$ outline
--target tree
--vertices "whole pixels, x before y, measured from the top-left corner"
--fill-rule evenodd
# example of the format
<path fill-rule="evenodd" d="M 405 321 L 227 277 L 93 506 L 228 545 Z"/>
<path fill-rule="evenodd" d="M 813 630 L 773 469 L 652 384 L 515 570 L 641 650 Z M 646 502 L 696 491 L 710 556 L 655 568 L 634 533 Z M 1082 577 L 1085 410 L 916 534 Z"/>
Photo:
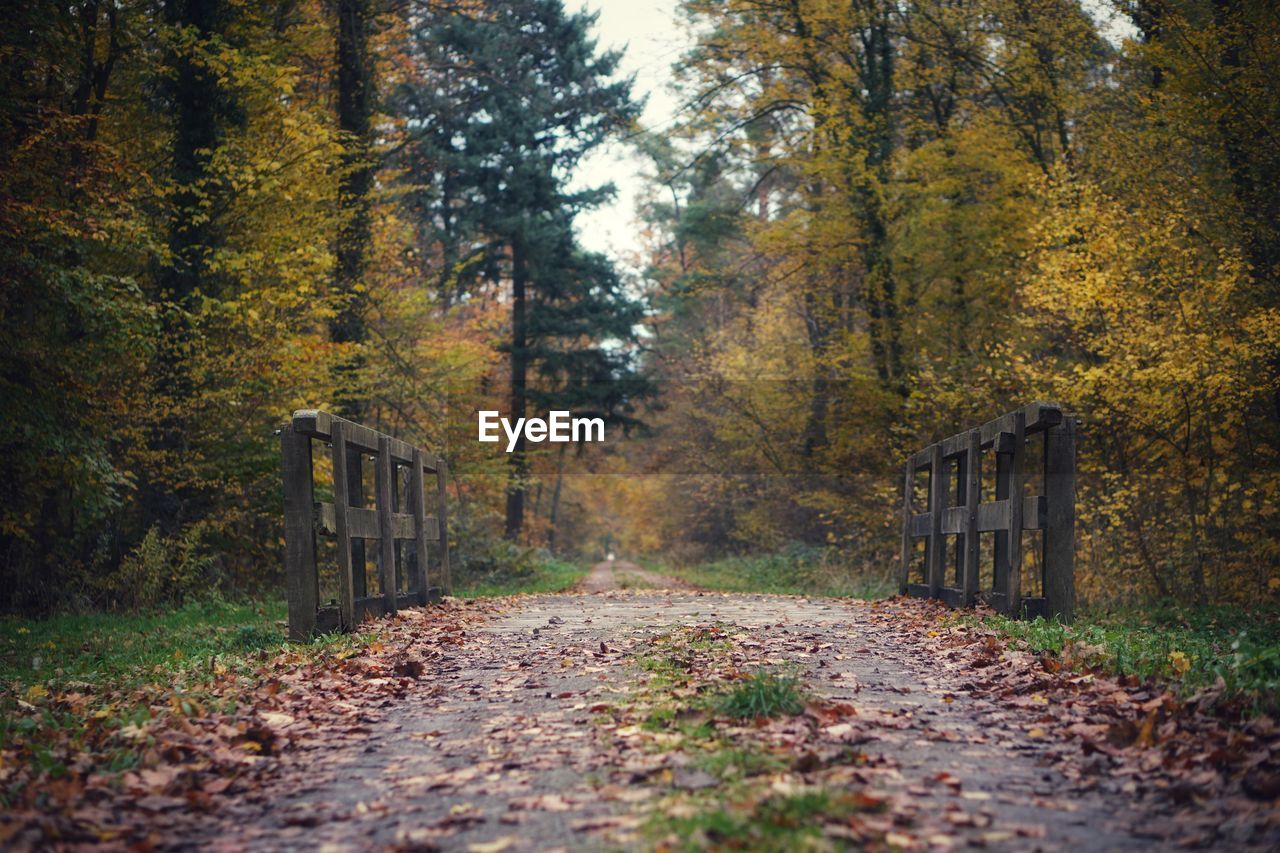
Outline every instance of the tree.
<path fill-rule="evenodd" d="M 630 82 L 613 80 L 618 54 L 597 52 L 588 32 L 594 17 L 584 13 L 566 14 L 559 0 L 520 0 L 493 5 L 470 17 L 451 9 L 425 15 L 416 37 L 425 79 L 400 95 L 409 108 L 414 139 L 405 159 L 418 188 L 431 187 L 432 197 L 421 205 L 446 249 L 448 275 L 510 284 L 510 337 L 503 349 L 509 360 L 509 418 L 524 418 L 535 391 L 529 375 L 559 376 L 562 390 L 582 381 L 598 381 L 605 357 L 587 343 L 620 332 L 622 341 L 633 335 L 619 328 L 635 315 L 615 277 L 600 278 L 601 264 L 577 254 L 572 237 L 573 215 L 606 199 L 609 186 L 570 191 L 566 184 L 581 159 L 631 122 L 639 110 L 630 97 Z M 529 467 L 523 436 L 511 456 L 505 528 L 508 539 L 521 536 Z M 458 240 L 469 240 L 469 252 L 482 253 L 482 263 L 458 265 Z M 546 348 L 552 337 L 565 338 L 567 329 L 577 336 L 570 349 Z M 562 395 L 543 393 L 538 401 L 561 400 Z M 464 219 L 454 214 L 459 207 L 470 208 Z"/>
<path fill-rule="evenodd" d="M 373 151 L 373 120 L 377 88 L 371 39 L 374 15 L 370 0 L 336 0 L 336 100 L 337 124 L 343 147 L 339 196 L 341 219 L 334 243 L 334 291 L 339 307 L 330 324 L 330 335 L 333 343 L 358 346 L 365 341 L 368 288 L 364 276 L 372 249 L 371 196 L 376 168 Z M 358 381 L 359 353 L 354 353 L 339 364 L 339 383 L 348 391 L 339 402 L 339 410 L 348 417 L 359 418 L 361 407 L 360 395 L 353 387 Z"/>

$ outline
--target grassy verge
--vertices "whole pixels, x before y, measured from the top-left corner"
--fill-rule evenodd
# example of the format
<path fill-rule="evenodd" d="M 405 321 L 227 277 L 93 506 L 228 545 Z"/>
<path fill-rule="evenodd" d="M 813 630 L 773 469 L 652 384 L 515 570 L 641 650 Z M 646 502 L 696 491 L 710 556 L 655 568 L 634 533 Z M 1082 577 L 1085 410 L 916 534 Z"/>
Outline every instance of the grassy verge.
<path fill-rule="evenodd" d="M 1247 609 L 1220 607 L 1194 608 L 1159 608 L 1082 614 L 1071 627 L 1041 619 L 1022 621 L 996 615 L 957 615 L 961 620 L 979 620 L 1030 651 L 1052 655 L 1064 665 L 1166 683 L 1184 696 L 1206 689 L 1220 689 L 1222 701 L 1251 713 L 1274 713 L 1280 710 L 1280 609 L 1269 607 Z"/>
<path fill-rule="evenodd" d="M 454 594 L 462 598 L 510 595 L 520 593 L 554 593 L 569 590 L 584 578 L 588 570 L 584 565 L 556 559 L 542 559 L 523 566 L 466 574 L 457 583 Z"/>
<path fill-rule="evenodd" d="M 54 780 L 66 773 L 68 761 L 113 773 L 138 766 L 146 746 L 126 733 L 167 711 L 185 716 L 235 712 L 258 682 L 261 663 L 285 652 L 301 661 L 329 656 L 346 657 L 372 641 L 372 635 L 329 635 L 309 644 L 286 646 L 282 602 L 244 605 L 214 601 L 183 606 L 167 613 L 138 615 L 108 614 L 62 616 L 40 621 L 9 618 L 0 620 L 0 765 L 23 766 Z M 0 804 L 11 804 L 21 791 L 11 785 L 0 785 Z"/>
<path fill-rule="evenodd" d="M 138 615 L 103 613 L 58 616 L 43 620 L 0 618 L 0 683 L 8 690 L 25 690 L 35 686 L 56 689 L 72 686 L 114 687 L 168 679 L 212 657 L 237 656 L 284 645 L 286 605 L 279 601 L 251 604 L 235 604 L 215 601 L 185 605 L 170 612 Z"/>
<path fill-rule="evenodd" d="M 732 557 L 684 567 L 658 566 L 653 570 L 680 578 L 700 587 L 728 592 L 750 592 L 860 598 L 873 600 L 889 597 L 897 593 L 896 583 L 889 575 L 859 571 L 844 564 L 823 549 L 793 548 L 777 554 Z"/>

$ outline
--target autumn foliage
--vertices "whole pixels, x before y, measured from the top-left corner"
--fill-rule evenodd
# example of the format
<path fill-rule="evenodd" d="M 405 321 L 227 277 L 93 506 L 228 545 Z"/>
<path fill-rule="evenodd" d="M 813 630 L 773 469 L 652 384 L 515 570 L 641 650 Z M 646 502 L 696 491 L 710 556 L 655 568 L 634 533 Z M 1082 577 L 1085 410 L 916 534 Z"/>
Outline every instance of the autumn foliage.
<path fill-rule="evenodd" d="M 693 47 L 679 66 L 687 109 L 674 132 L 650 143 L 654 184 L 650 202 L 655 356 L 666 408 L 654 420 L 665 439 L 633 450 L 632 463 L 663 474 L 638 487 L 656 527 L 636 532 L 637 546 L 683 544 L 690 560 L 723 551 L 775 550 L 793 540 L 833 546 L 854 566 L 884 566 L 896 558 L 901 464 L 908 452 L 1034 399 L 1056 400 L 1083 418 L 1077 587 L 1085 601 L 1105 604 L 1156 596 L 1197 602 L 1275 597 L 1280 476 L 1278 152 L 1279 100 L 1269 82 L 1280 60 L 1280 30 L 1272 3 L 1118 3 L 1111 16 L 1068 0 L 872 3 L 689 0 L 681 5 Z"/>
<path fill-rule="evenodd" d="M 590 18 L 551 0 L 163 2 L 32 0 L 8 12 L 0 34 L 0 478 L 0 607 L 9 610 L 152 606 L 207 593 L 279 590 L 281 532 L 276 427 L 296 407 L 326 407 L 447 455 L 460 571 L 527 565 L 534 547 L 598 557 L 608 547 L 684 562 L 767 553 L 808 554 L 823 573 L 877 572 L 896 560 L 900 466 L 907 452 L 1036 398 L 1058 401 L 1083 418 L 1077 588 L 1087 602 L 1156 597 L 1199 603 L 1274 598 L 1280 590 L 1280 144 L 1280 24 L 1265 0 L 1163 0 L 1088 5 L 1071 0 L 868 0 L 683 0 L 676 80 L 684 107 L 669 126 L 646 129 L 617 55 L 592 43 Z M 650 189 L 640 214 L 649 249 L 633 275 L 580 245 L 577 228 L 610 189 L 572 184 L 574 169 L 601 144 L 626 136 L 646 157 Z M 552 406 L 609 422 L 607 446 L 518 448 L 510 457 L 474 440 L 476 409 L 539 415 Z"/>

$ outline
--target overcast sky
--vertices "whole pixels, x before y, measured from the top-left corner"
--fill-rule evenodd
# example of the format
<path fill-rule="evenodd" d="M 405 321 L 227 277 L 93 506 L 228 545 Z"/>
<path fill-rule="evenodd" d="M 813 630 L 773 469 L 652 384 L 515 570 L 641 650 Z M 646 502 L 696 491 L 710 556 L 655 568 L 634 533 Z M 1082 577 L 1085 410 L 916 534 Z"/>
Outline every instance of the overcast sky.
<path fill-rule="evenodd" d="M 669 91 L 673 64 L 689 46 L 685 30 L 676 23 L 676 0 L 566 0 L 566 9 L 584 8 L 600 14 L 594 30 L 601 48 L 626 48 L 621 63 L 623 74 L 636 74 L 634 95 L 648 98 L 642 120 L 646 128 L 659 130 L 670 125 L 679 108 L 679 99 Z M 626 144 L 614 144 L 590 157 L 580 169 L 574 186 L 595 186 L 612 180 L 619 190 L 614 202 L 578 217 L 578 226 L 583 244 L 589 249 L 606 252 L 624 267 L 637 269 L 643 266 L 635 212 L 638 199 L 644 187 L 646 163 Z M 1104 34 L 1115 43 L 1136 33 L 1129 22 L 1115 12 L 1113 0 L 1080 0 L 1099 23 Z"/>
<path fill-rule="evenodd" d="M 646 128 L 660 128 L 669 124 L 678 108 L 678 100 L 667 89 L 671 76 L 671 66 L 688 46 L 682 30 L 676 26 L 675 0 L 586 0 L 580 3 L 567 0 L 567 9 L 584 8 L 599 14 L 595 30 L 601 48 L 626 48 L 621 64 L 623 73 L 636 75 L 634 95 L 648 97 L 642 120 Z M 642 245 L 639 239 L 635 213 L 638 197 L 643 188 L 645 163 L 628 145 L 614 144 L 592 156 L 580 169 L 575 184 L 592 187 L 612 180 L 618 189 L 618 196 L 612 203 L 579 216 L 578 225 L 583 244 L 589 249 L 607 252 L 626 267 L 639 266 L 638 258 Z"/>

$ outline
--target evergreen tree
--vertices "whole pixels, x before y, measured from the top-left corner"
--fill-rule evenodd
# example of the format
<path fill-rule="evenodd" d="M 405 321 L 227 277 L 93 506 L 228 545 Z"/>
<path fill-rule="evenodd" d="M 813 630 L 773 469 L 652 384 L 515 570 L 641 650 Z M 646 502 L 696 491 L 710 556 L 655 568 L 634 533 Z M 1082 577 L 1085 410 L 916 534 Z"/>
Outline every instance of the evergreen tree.
<path fill-rule="evenodd" d="M 520 0 L 499 4 L 474 17 L 447 10 L 427 17 L 417 34 L 424 78 L 400 93 L 411 127 L 418 131 L 404 158 L 416 186 L 431 189 L 416 201 L 446 245 L 450 262 L 459 260 L 459 240 L 470 245 L 475 280 L 510 282 L 511 326 L 506 346 L 510 365 L 509 418 L 525 418 L 530 401 L 560 406 L 589 399 L 611 414 L 629 398 L 625 390 L 585 391 L 605 377 L 611 384 L 630 371 L 620 351 L 611 353 L 599 344 L 606 339 L 630 340 L 639 311 L 622 293 L 621 283 L 603 259 L 578 251 L 571 231 L 574 215 L 605 200 L 613 190 L 609 185 L 571 192 L 566 184 L 580 160 L 636 118 L 639 107 L 630 97 L 631 82 L 614 80 L 619 54 L 598 52 L 588 33 L 595 16 L 566 13 L 560 0 Z M 511 456 L 505 530 L 508 539 L 522 532 L 528 463 L 522 438 Z M 466 280 L 466 271 L 451 263 L 445 273 L 452 281 Z M 530 385 L 531 371 L 541 384 Z"/>

